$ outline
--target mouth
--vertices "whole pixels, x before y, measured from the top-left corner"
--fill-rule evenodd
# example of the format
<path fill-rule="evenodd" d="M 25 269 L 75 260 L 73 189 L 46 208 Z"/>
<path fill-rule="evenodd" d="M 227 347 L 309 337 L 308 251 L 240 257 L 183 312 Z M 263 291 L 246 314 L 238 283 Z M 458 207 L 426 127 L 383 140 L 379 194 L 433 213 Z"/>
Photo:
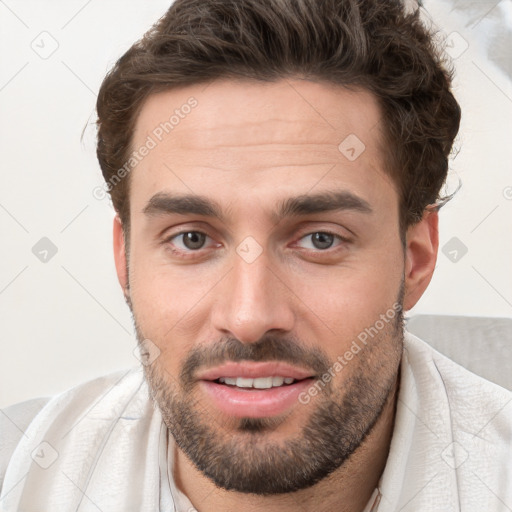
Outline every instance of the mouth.
<path fill-rule="evenodd" d="M 242 389 L 267 389 L 291 385 L 298 381 L 300 381 L 291 377 L 273 376 L 266 377 L 251 378 L 237 377 L 221 377 L 213 382 L 220 384 L 224 384 Z"/>
<path fill-rule="evenodd" d="M 270 417 L 285 413 L 295 405 L 299 405 L 298 397 L 301 392 L 311 385 L 315 377 L 311 372 L 285 363 L 275 362 L 243 362 L 241 363 L 227 363 L 218 367 L 207 370 L 199 375 L 200 387 L 207 395 L 213 405 L 222 413 L 231 417 L 250 417 L 255 418 Z"/>

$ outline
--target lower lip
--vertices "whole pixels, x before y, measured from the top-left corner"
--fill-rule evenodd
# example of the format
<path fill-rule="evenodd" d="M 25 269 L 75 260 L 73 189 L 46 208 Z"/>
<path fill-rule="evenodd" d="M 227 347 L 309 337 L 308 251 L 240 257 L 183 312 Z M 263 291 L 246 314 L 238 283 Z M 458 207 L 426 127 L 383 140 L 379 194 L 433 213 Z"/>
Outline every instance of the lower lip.
<path fill-rule="evenodd" d="M 255 418 L 275 416 L 284 413 L 291 407 L 298 402 L 298 398 L 301 392 L 310 386 L 314 379 L 306 379 L 287 385 L 266 389 L 259 389 L 249 388 L 245 389 L 218 383 L 211 381 L 201 381 L 201 386 L 211 398 L 216 406 L 224 413 L 232 417 L 250 417 Z"/>

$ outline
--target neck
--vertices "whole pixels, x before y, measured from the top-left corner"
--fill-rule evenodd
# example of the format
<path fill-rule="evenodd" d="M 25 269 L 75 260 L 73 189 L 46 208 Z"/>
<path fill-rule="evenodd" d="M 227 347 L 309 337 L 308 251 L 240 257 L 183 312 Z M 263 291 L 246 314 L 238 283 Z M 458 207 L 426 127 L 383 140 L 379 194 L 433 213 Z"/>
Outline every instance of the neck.
<path fill-rule="evenodd" d="M 174 478 L 177 488 L 187 496 L 197 510 L 201 512 L 214 512 L 221 510 L 228 512 L 236 512 L 240 510 L 251 512 L 265 510 L 269 512 L 296 512 L 298 505 L 305 512 L 324 510 L 336 510 L 340 512 L 362 512 L 370 499 L 373 492 L 377 485 L 385 467 L 392 436 L 399 382 L 398 378 L 378 420 L 364 441 L 343 465 L 316 485 L 293 493 L 270 496 L 262 496 L 219 489 L 213 482 L 202 474 L 174 444 Z"/>

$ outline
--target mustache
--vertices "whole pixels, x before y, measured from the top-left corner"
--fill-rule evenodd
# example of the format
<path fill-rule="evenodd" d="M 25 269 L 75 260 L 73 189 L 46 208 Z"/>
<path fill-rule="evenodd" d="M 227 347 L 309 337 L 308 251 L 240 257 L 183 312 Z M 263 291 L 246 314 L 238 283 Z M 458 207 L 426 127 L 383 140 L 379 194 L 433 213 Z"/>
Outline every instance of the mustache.
<path fill-rule="evenodd" d="M 328 371 L 330 364 L 329 360 L 319 348 L 306 348 L 301 342 L 288 338 L 266 337 L 252 343 L 243 343 L 237 339 L 230 337 L 210 345 L 198 347 L 192 350 L 185 360 L 180 373 L 181 381 L 187 386 L 194 382 L 194 376 L 199 369 L 215 366 L 228 362 L 234 362 L 251 361 L 255 362 L 272 361 L 284 362 L 306 368 L 318 375 L 323 374 Z"/>

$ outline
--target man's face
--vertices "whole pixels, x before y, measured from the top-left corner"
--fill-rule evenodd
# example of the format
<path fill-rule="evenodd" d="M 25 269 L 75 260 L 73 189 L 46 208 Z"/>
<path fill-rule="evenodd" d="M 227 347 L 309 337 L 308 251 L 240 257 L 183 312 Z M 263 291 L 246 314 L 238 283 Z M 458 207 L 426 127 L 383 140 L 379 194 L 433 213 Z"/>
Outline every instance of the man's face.
<path fill-rule="evenodd" d="M 149 136 L 156 144 L 132 171 L 130 201 L 129 297 L 139 337 L 156 359 L 145 367 L 148 384 L 179 447 L 196 466 L 222 488 L 258 493 L 290 492 L 313 484 L 340 466 L 359 445 L 377 419 L 397 377 L 402 347 L 401 303 L 403 298 L 404 254 L 399 231 L 398 196 L 394 184 L 385 173 L 379 108 L 372 94 L 309 81 L 282 81 L 274 83 L 222 81 L 155 94 L 147 100 L 138 118 L 132 149 L 148 145 Z M 178 109 L 171 128 L 162 126 Z M 327 373 L 329 377 L 312 388 Z"/>

